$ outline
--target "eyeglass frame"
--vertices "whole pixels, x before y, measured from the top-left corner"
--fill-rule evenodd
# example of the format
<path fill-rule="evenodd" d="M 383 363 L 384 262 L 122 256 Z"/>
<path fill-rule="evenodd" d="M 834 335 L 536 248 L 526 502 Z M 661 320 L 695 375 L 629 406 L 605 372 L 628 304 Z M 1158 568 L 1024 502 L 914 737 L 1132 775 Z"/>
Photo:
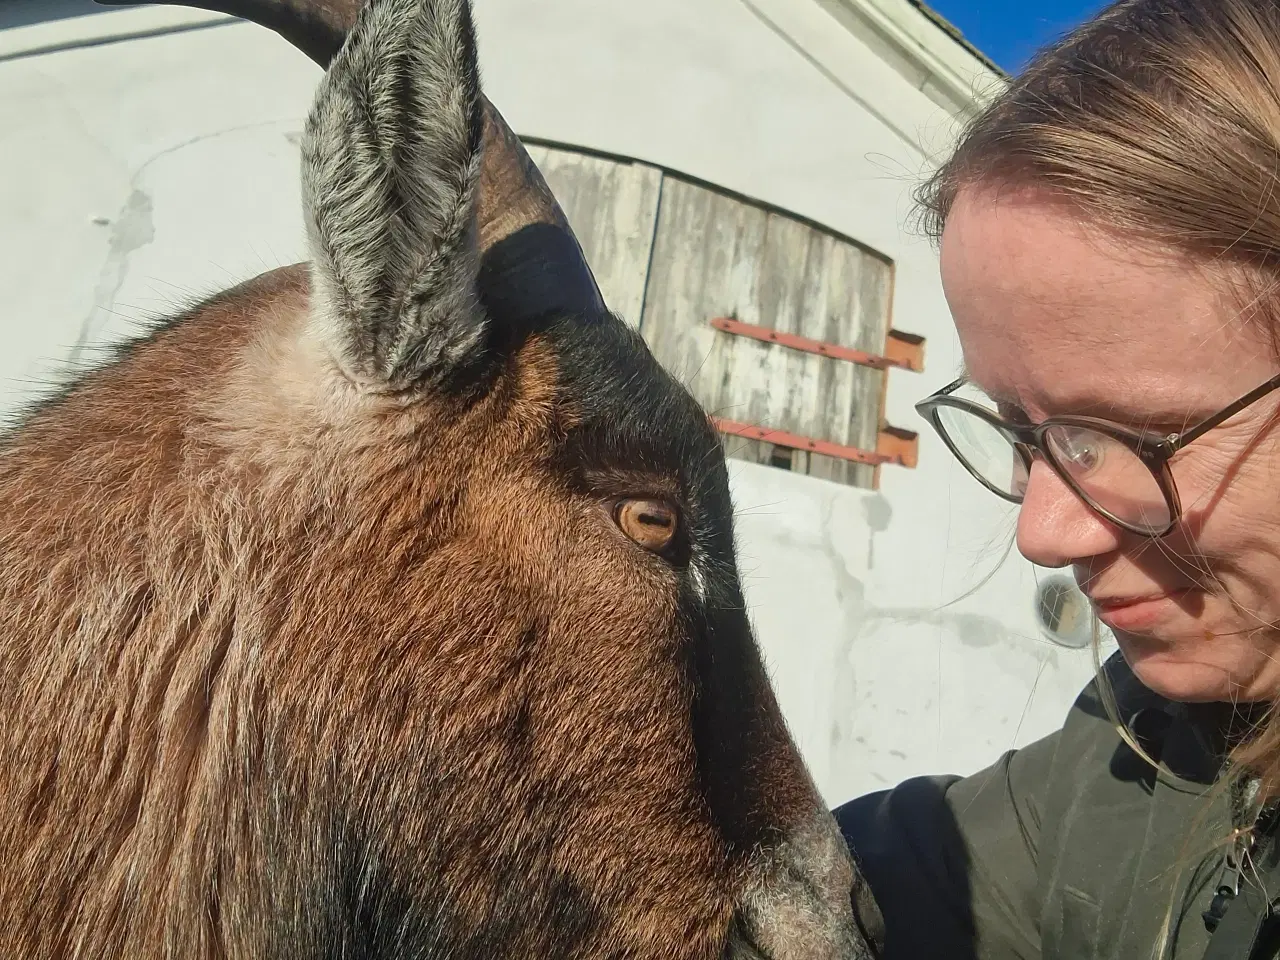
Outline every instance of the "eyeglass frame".
<path fill-rule="evenodd" d="M 1013 438 L 1012 446 L 1023 458 L 1029 473 L 1036 452 L 1062 481 L 1091 509 L 1109 522 L 1133 533 L 1158 539 L 1171 533 L 1182 520 L 1182 506 L 1169 464 L 1172 457 L 1186 446 L 1280 387 L 1280 373 L 1221 409 L 1181 432 L 1159 435 L 1155 431 L 1136 429 L 1101 418 L 1072 415 L 1050 417 L 1034 425 L 1012 423 L 980 403 L 951 395 L 969 380 L 961 377 L 915 404 L 916 412 L 929 422 L 958 461 L 985 487 L 1009 502 L 1021 504 L 1025 498 L 1000 489 L 980 474 L 959 451 L 938 417 L 938 408 L 948 406 L 976 415 L 1005 436 Z M 1094 501 L 1057 460 L 1043 438 L 1054 425 L 1089 429 L 1116 440 L 1128 447 L 1150 471 L 1165 498 L 1170 514 L 1169 524 L 1157 532 L 1124 521 Z"/>

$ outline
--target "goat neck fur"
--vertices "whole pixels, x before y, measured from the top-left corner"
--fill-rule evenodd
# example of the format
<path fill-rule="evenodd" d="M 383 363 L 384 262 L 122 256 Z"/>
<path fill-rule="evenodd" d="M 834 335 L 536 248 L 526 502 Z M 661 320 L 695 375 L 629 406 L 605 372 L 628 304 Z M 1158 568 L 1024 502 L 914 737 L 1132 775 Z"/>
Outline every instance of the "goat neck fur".
<path fill-rule="evenodd" d="M 192 307 L 30 412 L 0 444 L 0 927 L 0 957 L 28 960 L 247 960 L 336 957 L 486 960 L 499 957 L 846 960 L 865 956 L 849 908 L 857 874 L 785 728 L 747 622 L 733 551 L 732 510 L 720 441 L 698 405 L 655 361 L 638 335 L 602 309 L 557 310 L 507 284 L 507 315 L 490 310 L 477 220 L 486 130 L 469 8 L 462 0 L 371 0 L 323 80 L 304 135 L 302 175 L 312 266 L 274 271 Z M 520 277 L 537 250 L 506 246 L 504 277 Z"/>

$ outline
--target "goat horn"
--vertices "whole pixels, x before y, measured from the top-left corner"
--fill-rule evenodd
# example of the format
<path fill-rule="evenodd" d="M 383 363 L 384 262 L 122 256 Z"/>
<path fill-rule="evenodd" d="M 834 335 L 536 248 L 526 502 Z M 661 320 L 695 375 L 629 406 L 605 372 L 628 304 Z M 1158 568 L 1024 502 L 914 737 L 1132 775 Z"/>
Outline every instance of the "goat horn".
<path fill-rule="evenodd" d="M 601 295 L 578 242 L 553 194 L 516 135 L 493 105 L 485 98 L 485 143 L 479 195 L 478 230 L 481 254 L 480 295 L 496 321 L 511 321 L 558 312 L 585 313 L 604 309 Z M 271 29 L 325 69 L 340 50 L 364 0 L 140 0 L 145 3 L 170 3 L 233 15 Z M 104 6 L 135 5 L 139 0 L 94 0 Z"/>

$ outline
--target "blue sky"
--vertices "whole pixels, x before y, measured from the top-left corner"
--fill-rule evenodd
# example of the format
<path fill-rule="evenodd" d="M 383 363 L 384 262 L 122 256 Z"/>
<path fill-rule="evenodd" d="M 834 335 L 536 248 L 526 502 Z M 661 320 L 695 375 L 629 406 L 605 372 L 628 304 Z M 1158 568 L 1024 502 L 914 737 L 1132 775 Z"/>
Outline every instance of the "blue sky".
<path fill-rule="evenodd" d="M 924 0 L 931 6 L 959 28 L 967 39 L 1003 68 L 1015 73 L 1038 46 L 1053 39 L 1106 5 L 1105 0 Z"/>

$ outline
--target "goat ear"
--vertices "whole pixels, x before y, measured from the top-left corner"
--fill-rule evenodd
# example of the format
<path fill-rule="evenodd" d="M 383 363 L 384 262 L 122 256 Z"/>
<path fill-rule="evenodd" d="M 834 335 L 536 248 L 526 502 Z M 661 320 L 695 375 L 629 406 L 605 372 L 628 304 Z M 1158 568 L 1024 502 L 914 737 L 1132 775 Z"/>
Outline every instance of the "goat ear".
<path fill-rule="evenodd" d="M 322 81 L 302 141 L 302 193 L 313 264 L 313 323 L 344 370 L 361 383 L 398 389 L 441 380 L 476 357 L 486 341 L 485 318 L 477 294 L 476 194 L 482 156 L 483 118 L 473 25 L 467 0 L 370 0 Z"/>

